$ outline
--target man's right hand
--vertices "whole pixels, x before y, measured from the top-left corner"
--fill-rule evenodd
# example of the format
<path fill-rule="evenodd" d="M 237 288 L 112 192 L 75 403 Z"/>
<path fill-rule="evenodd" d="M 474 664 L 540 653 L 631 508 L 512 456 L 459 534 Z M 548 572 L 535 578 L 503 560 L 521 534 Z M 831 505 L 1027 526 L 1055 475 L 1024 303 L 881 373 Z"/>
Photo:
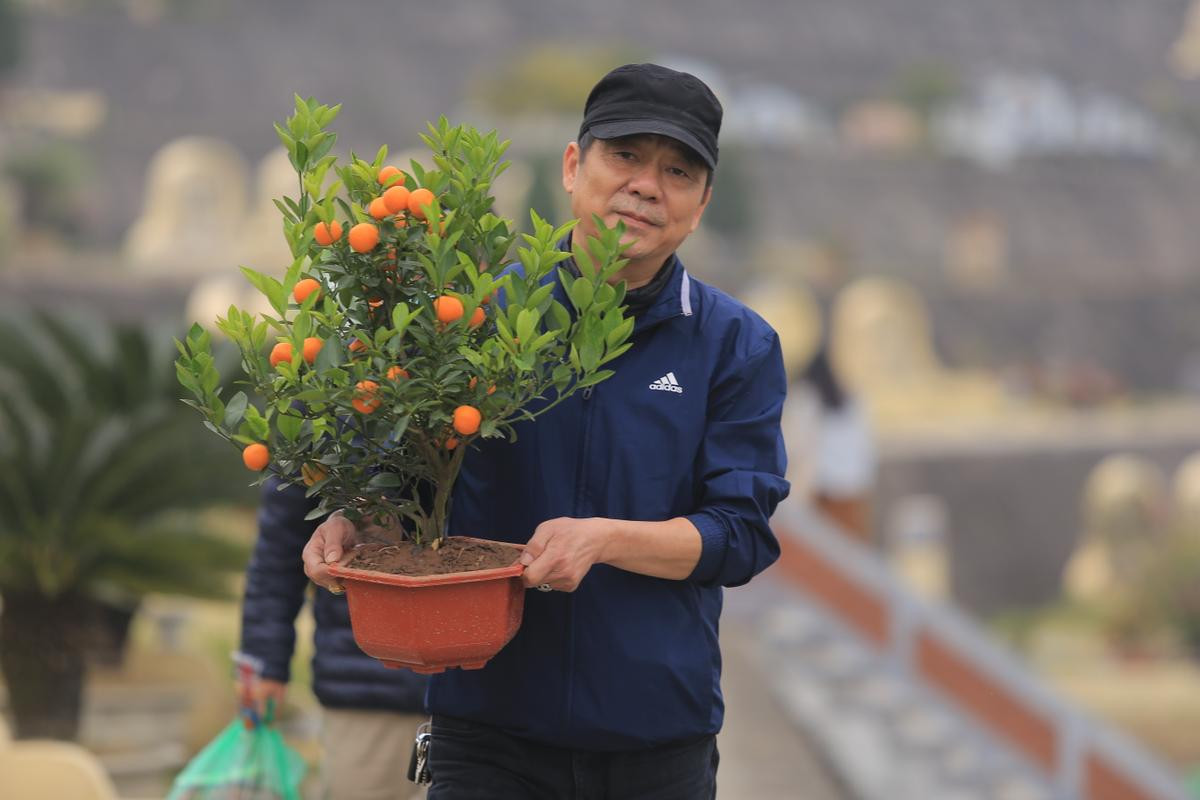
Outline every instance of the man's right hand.
<path fill-rule="evenodd" d="M 319 525 L 304 548 L 302 555 L 305 573 L 314 583 L 336 594 L 344 593 L 344 588 L 341 582 L 331 576 L 328 569 L 329 564 L 337 563 L 342 557 L 346 549 L 354 543 L 356 530 L 354 525 L 339 513 L 335 512 Z"/>

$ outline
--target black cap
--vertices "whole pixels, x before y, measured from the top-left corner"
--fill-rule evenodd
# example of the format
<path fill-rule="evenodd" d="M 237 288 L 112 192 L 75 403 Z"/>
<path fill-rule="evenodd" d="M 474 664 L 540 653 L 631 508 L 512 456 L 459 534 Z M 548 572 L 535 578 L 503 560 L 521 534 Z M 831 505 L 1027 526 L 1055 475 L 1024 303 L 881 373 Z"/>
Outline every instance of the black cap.
<path fill-rule="evenodd" d="M 716 167 L 718 156 L 718 138 L 723 112 L 720 103 L 707 85 L 693 75 L 654 64 L 626 64 L 613 70 L 599 81 L 588 96 L 579 136 L 589 133 L 600 140 L 628 135 L 646 133 L 660 134 L 676 139 L 697 152 L 712 170 Z"/>

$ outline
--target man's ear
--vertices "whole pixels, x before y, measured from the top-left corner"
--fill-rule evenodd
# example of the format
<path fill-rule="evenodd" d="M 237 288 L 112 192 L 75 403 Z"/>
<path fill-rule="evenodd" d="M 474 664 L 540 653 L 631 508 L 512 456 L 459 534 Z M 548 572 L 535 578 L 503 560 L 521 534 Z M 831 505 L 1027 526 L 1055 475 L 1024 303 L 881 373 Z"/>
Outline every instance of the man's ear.
<path fill-rule="evenodd" d="M 578 143 L 573 141 L 568 144 L 564 152 L 563 161 L 562 183 L 565 190 L 569 195 L 573 191 L 581 158 L 581 152 Z"/>

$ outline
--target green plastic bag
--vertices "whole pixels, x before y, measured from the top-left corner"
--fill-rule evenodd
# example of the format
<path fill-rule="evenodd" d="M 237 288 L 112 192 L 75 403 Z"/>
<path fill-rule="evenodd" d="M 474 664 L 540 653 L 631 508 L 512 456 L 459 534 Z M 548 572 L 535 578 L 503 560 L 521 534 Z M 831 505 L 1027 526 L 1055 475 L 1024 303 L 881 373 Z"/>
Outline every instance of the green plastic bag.
<path fill-rule="evenodd" d="M 300 755 L 285 743 L 280 732 L 268 724 L 238 717 L 198 754 L 176 778 L 167 800 L 301 800 L 299 788 L 307 767 Z"/>

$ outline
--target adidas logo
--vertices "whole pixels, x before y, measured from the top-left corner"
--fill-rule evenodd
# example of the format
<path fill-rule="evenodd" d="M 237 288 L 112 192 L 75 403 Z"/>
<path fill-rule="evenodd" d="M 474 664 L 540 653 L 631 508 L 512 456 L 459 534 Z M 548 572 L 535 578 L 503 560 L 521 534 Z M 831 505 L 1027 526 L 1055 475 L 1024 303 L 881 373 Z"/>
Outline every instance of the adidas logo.
<path fill-rule="evenodd" d="M 673 372 L 670 372 L 649 385 L 649 389 L 659 391 L 665 391 L 682 394 L 683 390 L 674 376 Z"/>

